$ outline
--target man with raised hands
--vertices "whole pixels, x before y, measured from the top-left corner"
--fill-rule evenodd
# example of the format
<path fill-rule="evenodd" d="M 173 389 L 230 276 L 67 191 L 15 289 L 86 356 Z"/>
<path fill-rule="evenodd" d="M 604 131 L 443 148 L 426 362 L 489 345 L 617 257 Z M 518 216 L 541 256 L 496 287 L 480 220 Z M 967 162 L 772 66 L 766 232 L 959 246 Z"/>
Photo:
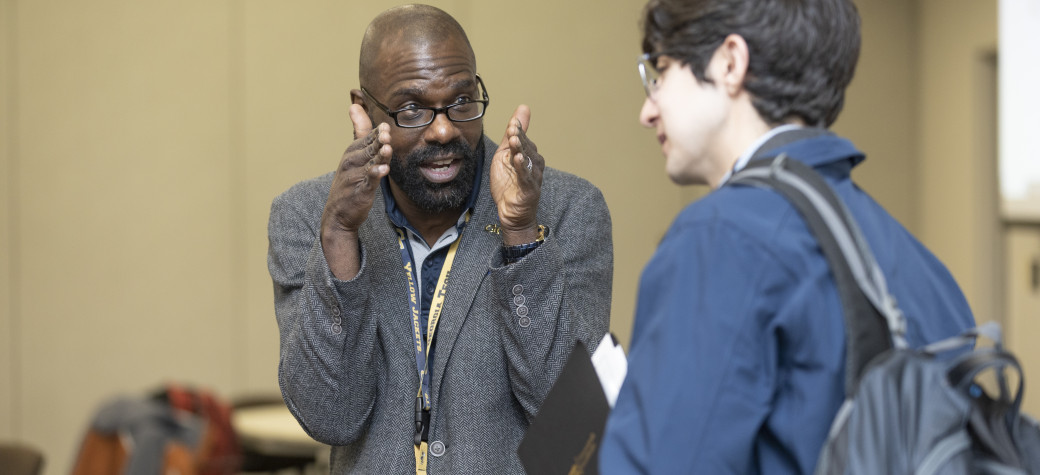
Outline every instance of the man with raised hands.
<path fill-rule="evenodd" d="M 269 226 L 269 269 L 273 280 L 281 346 L 279 380 L 285 402 L 310 436 L 333 446 L 330 464 L 332 473 L 524 473 L 515 450 L 577 340 L 592 350 L 608 329 L 613 261 L 610 218 L 601 192 L 583 179 L 548 167 L 528 133 L 531 114 L 526 105 L 517 107 L 498 146 L 484 134 L 483 117 L 490 100 L 466 34 L 449 14 L 428 5 L 408 5 L 381 12 L 366 29 L 360 52 L 359 88 L 351 91 L 354 138 L 334 172 L 295 185 L 273 201 Z"/>

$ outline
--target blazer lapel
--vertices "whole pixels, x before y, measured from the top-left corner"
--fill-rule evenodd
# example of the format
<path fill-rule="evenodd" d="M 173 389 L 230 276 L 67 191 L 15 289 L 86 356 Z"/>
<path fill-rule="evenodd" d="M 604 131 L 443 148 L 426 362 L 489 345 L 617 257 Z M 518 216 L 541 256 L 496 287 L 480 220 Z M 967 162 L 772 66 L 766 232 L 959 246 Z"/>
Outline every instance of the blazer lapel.
<path fill-rule="evenodd" d="M 491 197 L 489 176 L 492 158 L 497 145 L 485 137 L 485 162 L 480 194 L 474 207 L 473 215 L 463 231 L 458 253 L 447 285 L 448 289 L 444 305 L 444 310 L 438 325 L 436 340 L 436 354 L 432 384 L 434 403 L 437 400 L 443 375 L 453 348 L 461 329 L 469 315 L 480 286 L 488 271 L 493 255 L 501 246 L 501 237 L 485 229 L 490 225 L 499 225 L 497 209 Z"/>
<path fill-rule="evenodd" d="M 390 354 L 404 353 L 408 355 L 409 367 L 416 374 L 412 323 L 409 317 L 410 309 L 408 302 L 408 284 L 399 250 L 398 237 L 385 211 L 385 202 L 382 191 L 377 191 L 368 217 L 362 227 L 362 233 L 370 236 L 361 238 L 369 247 L 365 256 L 365 266 L 375 289 L 390 289 L 386 294 L 377 293 L 372 296 L 377 299 L 381 295 L 390 295 L 388 299 L 372 303 L 373 307 L 378 309 L 378 325 L 386 329 Z"/>

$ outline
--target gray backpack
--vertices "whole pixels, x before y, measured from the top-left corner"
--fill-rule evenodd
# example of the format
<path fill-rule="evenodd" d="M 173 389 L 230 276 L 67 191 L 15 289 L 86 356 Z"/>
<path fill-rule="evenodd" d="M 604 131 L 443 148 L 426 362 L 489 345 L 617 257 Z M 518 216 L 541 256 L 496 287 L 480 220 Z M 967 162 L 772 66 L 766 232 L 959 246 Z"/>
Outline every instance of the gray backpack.
<path fill-rule="evenodd" d="M 887 289 L 886 282 L 858 226 L 837 195 L 813 169 L 782 154 L 775 159 L 752 162 L 728 182 L 777 190 L 795 206 L 816 238 L 830 266 L 842 300 L 846 331 L 846 399 L 835 418 L 817 462 L 816 474 L 1040 474 L 1040 427 L 1035 420 L 1019 411 L 1025 382 L 1017 359 L 1002 346 L 999 325 L 989 323 L 958 336 L 917 349 L 909 349 L 905 339 L 905 318 Z M 997 396 L 990 396 L 977 382 L 977 375 L 990 372 L 995 375 Z M 983 334 L 995 342 L 993 347 L 971 349 L 976 337 Z M 1019 381 L 1013 392 L 1006 379 L 1010 370 Z M 941 358 L 936 355 L 960 349 L 955 357 Z"/>

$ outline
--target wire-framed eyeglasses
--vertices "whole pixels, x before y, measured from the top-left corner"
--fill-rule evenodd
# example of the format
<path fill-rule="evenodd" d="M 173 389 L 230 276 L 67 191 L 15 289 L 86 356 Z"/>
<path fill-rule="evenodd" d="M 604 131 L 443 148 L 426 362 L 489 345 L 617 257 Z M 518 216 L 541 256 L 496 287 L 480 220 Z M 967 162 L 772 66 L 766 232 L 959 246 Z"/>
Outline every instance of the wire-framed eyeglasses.
<path fill-rule="evenodd" d="M 440 107 L 409 106 L 393 111 L 373 97 L 365 88 L 361 86 L 361 91 L 379 108 L 395 121 L 396 125 L 403 128 L 414 128 L 423 127 L 432 123 L 438 113 L 444 113 L 452 122 L 467 122 L 479 119 L 484 115 L 489 102 L 488 94 L 480 76 L 476 75 L 477 82 L 483 98 L 482 100 L 467 100 Z"/>
<path fill-rule="evenodd" d="M 660 84 L 661 76 L 656 66 L 656 61 L 658 54 L 645 53 L 639 56 L 637 65 L 644 89 L 648 98 L 653 100 Z"/>

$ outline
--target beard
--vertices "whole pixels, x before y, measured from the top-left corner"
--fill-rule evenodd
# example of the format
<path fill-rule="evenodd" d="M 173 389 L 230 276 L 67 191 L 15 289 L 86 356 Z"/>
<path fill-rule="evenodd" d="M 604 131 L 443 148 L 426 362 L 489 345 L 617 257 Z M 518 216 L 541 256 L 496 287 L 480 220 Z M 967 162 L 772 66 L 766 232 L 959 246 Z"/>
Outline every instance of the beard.
<path fill-rule="evenodd" d="M 462 138 L 445 144 L 431 144 L 414 150 L 404 157 L 394 154 L 390 163 L 389 177 L 400 187 L 409 199 L 425 212 L 435 213 L 460 208 L 465 205 L 473 189 L 478 160 L 483 160 L 483 144 L 482 140 L 474 151 Z M 453 180 L 445 183 L 434 183 L 427 181 L 420 170 L 420 166 L 426 162 L 441 159 L 447 156 L 461 157 L 460 170 Z"/>

